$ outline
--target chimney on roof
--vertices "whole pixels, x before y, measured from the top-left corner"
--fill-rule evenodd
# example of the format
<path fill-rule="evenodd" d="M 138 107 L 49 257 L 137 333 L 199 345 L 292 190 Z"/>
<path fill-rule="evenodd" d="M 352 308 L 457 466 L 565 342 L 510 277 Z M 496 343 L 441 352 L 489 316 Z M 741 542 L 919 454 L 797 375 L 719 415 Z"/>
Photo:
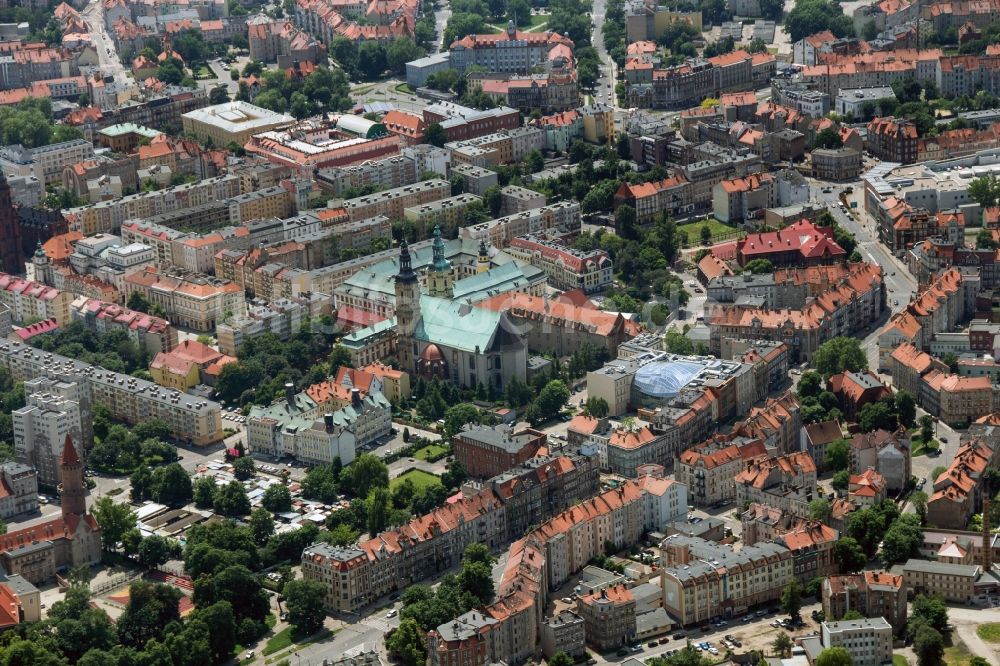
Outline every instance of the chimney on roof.
<path fill-rule="evenodd" d="M 333 429 L 333 414 L 327 413 L 324 416 L 325 427 L 328 432 Z"/>
<path fill-rule="evenodd" d="M 290 407 L 294 406 L 295 402 L 294 384 L 289 382 L 284 385 L 285 391 L 285 397 L 287 402 Z"/>
<path fill-rule="evenodd" d="M 362 405 L 362 402 L 360 394 L 360 390 L 356 388 L 351 388 L 351 403 L 354 408 L 360 409 Z"/>

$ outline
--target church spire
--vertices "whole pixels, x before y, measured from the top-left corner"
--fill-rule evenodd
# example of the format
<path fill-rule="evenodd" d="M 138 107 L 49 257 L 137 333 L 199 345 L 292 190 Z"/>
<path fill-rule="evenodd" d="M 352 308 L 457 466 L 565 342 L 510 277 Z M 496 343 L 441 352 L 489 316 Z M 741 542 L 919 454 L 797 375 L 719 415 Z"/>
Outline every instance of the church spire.
<path fill-rule="evenodd" d="M 409 250 L 408 244 L 404 238 L 400 247 L 400 267 L 396 282 L 401 281 L 409 282 L 418 280 L 416 274 L 413 270 L 411 256 Z"/>
<path fill-rule="evenodd" d="M 441 233 L 440 227 L 436 225 L 433 232 L 433 262 L 432 269 L 428 274 L 427 282 L 428 292 L 432 297 L 451 298 L 453 294 L 453 271 L 450 263 L 445 256 L 445 245 Z"/>

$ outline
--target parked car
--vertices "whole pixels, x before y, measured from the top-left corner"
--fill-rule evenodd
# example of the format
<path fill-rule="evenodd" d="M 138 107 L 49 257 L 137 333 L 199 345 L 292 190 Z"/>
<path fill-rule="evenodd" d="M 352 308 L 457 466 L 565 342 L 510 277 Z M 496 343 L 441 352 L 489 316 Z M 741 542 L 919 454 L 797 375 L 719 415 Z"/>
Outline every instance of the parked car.
<path fill-rule="evenodd" d="M 398 613 L 397 609 L 393 608 L 388 611 L 386 615 L 387 619 L 395 617 Z"/>

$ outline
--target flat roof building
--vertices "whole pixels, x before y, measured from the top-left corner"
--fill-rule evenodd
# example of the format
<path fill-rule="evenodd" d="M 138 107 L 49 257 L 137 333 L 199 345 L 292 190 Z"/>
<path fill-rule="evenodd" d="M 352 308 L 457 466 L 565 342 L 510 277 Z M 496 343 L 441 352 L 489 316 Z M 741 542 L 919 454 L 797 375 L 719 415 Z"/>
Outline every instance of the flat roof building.
<path fill-rule="evenodd" d="M 183 131 L 192 133 L 202 140 L 211 138 L 216 146 L 226 146 L 232 141 L 241 146 L 254 134 L 267 131 L 294 122 L 294 118 L 290 115 L 277 113 L 242 101 L 233 101 L 188 112 L 181 116 Z"/>

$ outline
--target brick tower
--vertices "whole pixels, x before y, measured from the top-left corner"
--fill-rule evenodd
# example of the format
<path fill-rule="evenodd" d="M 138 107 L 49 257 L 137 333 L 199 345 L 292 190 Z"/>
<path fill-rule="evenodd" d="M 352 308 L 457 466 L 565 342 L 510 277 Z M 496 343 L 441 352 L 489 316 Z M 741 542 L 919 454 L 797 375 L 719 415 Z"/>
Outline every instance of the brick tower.
<path fill-rule="evenodd" d="M 0 270 L 7 273 L 17 275 L 25 273 L 24 259 L 22 245 L 20 222 L 12 203 L 9 185 L 4 175 L 0 172 L 0 242 Z"/>
<path fill-rule="evenodd" d="M 84 478 L 84 466 L 74 446 L 71 436 L 67 435 L 65 441 L 64 448 L 60 462 L 61 476 L 61 483 L 60 490 L 62 514 L 64 518 L 71 514 L 82 516 L 86 514 L 86 499 L 87 491 Z"/>

